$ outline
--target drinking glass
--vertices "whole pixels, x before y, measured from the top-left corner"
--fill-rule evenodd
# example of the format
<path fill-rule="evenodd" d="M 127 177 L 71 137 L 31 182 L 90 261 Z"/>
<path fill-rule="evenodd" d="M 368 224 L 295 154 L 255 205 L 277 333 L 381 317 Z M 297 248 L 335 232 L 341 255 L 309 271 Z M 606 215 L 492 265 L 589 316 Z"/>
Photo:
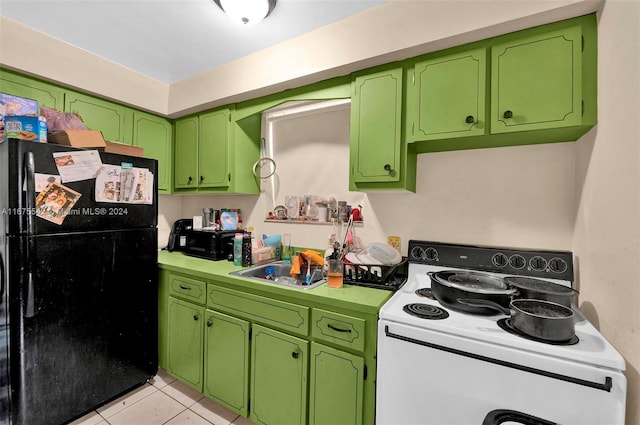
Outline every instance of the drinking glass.
<path fill-rule="evenodd" d="M 282 235 L 282 241 L 281 239 L 282 247 L 282 258 L 285 263 L 290 263 L 291 251 L 291 234 L 289 233 L 285 233 L 283 234 Z"/>
<path fill-rule="evenodd" d="M 341 260 L 335 259 L 329 259 L 329 264 L 327 278 L 327 282 L 330 287 L 335 288 L 341 288 L 343 285 L 343 265 Z"/>

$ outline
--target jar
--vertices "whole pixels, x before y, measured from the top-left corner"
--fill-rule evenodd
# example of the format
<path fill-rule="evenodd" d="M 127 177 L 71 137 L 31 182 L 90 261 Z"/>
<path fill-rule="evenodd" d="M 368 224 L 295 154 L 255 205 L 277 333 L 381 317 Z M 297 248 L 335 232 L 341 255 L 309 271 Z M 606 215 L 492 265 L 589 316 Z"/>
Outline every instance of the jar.
<path fill-rule="evenodd" d="M 327 222 L 328 220 L 328 204 L 325 202 L 317 202 L 316 204 L 318 212 L 318 222 Z"/>
<path fill-rule="evenodd" d="M 346 201 L 339 201 L 338 204 L 338 222 L 343 223 L 347 222 L 347 205 Z"/>

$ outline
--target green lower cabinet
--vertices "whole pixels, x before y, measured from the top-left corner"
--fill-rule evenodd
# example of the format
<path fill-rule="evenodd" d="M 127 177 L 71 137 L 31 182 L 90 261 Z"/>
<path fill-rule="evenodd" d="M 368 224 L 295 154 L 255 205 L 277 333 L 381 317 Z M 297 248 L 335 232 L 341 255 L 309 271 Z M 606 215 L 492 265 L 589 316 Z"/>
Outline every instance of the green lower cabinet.
<path fill-rule="evenodd" d="M 204 317 L 204 308 L 195 304 L 180 300 L 170 296 L 168 300 L 167 313 L 167 371 L 178 379 L 201 392 L 203 388 L 203 359 L 204 337 L 203 333 Z"/>
<path fill-rule="evenodd" d="M 285 334 L 259 325 L 253 325 L 252 345 L 251 380 L 251 399 L 250 418 L 255 424 L 286 425 L 305 424 L 307 415 L 307 384 L 308 358 L 308 342 L 302 339 Z"/>
<path fill-rule="evenodd" d="M 250 356 L 250 323 L 246 321 L 221 313 L 207 309 L 205 313 L 206 324 L 205 335 L 204 395 L 246 417 L 248 416 L 249 362 Z"/>
<path fill-rule="evenodd" d="M 312 341 L 310 359 L 310 381 L 314 384 L 310 386 L 309 401 L 309 425 L 359 425 L 363 423 L 363 399 L 365 368 L 363 358 L 343 351 L 334 349 Z"/>

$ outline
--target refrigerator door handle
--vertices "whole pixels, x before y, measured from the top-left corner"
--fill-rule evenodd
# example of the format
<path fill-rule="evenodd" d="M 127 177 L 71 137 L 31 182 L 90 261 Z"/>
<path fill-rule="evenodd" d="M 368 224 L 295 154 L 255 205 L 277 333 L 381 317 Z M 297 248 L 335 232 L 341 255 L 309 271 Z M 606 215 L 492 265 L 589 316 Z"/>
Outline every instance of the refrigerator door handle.
<path fill-rule="evenodd" d="M 29 318 L 34 316 L 34 269 L 33 264 L 35 251 L 34 246 L 35 242 L 33 236 L 35 233 L 35 162 L 33 152 L 25 152 L 24 157 L 24 169 L 26 184 L 26 193 L 25 193 L 27 213 L 25 214 L 27 223 L 27 250 L 26 254 L 27 266 L 27 288 L 25 312 L 25 317 Z"/>
<path fill-rule="evenodd" d="M 5 286 L 5 270 L 3 258 L 1 252 L 0 254 L 0 304 L 2 304 L 4 298 Z"/>

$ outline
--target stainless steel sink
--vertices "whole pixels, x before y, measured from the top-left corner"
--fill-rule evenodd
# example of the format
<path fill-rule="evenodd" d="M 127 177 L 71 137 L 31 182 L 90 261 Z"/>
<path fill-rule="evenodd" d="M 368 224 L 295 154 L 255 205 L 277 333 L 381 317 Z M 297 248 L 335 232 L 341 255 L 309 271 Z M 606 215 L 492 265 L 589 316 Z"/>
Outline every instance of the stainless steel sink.
<path fill-rule="evenodd" d="M 312 268 L 311 273 L 311 279 L 309 284 L 305 286 L 306 270 L 295 279 L 290 276 L 291 265 L 282 261 L 276 261 L 269 263 L 251 267 L 241 270 L 228 273 L 233 275 L 257 280 L 263 282 L 268 283 L 301 289 L 312 289 L 325 283 L 322 273 L 321 268 Z M 275 267 L 275 280 L 266 279 L 266 267 Z"/>

